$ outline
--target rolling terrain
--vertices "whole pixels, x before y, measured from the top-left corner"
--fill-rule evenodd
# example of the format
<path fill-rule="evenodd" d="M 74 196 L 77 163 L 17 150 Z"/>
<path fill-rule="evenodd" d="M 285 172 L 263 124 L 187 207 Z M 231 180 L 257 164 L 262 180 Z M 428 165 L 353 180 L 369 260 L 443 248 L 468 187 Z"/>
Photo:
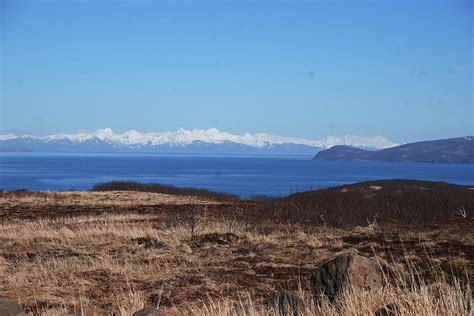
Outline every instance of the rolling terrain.
<path fill-rule="evenodd" d="M 467 136 L 465 137 L 411 143 L 375 151 L 370 151 L 343 145 L 337 145 L 317 153 L 314 159 L 319 160 L 363 160 L 386 161 L 411 162 L 449 163 L 474 163 L 474 136 Z"/>
<path fill-rule="evenodd" d="M 301 193 L 274 200 L 245 200 L 204 191 L 148 185 L 113 183 L 96 187 L 94 192 L 69 192 L 1 191 L 0 196 L 0 298 L 20 303 L 22 308 L 37 315 L 129 315 L 147 305 L 156 307 L 168 315 L 283 315 L 281 308 L 272 304 L 275 296 L 298 295 L 301 315 L 371 314 L 384 306 L 395 306 L 402 314 L 459 315 L 468 313 L 471 292 L 474 255 L 473 206 L 474 188 L 440 183 L 399 180 L 361 183 L 354 185 Z M 377 260 L 386 268 L 390 282 L 380 288 L 346 291 L 336 301 L 317 305 L 312 297 L 314 274 L 326 262 L 348 252 L 357 254 L 357 260 Z M 432 210 L 434 216 L 426 216 L 436 203 L 439 207 Z M 337 209 L 337 217 L 328 216 Z"/>

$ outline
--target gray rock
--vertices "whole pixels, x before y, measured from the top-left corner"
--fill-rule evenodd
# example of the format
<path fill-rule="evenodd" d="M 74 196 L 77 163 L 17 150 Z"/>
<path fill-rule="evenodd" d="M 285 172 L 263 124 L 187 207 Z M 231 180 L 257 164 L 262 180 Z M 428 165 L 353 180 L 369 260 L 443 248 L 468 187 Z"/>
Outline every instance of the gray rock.
<path fill-rule="evenodd" d="M 291 315 L 296 316 L 304 313 L 305 307 L 304 301 L 296 294 L 292 292 L 285 290 L 280 290 L 276 295 L 272 302 L 275 309 L 279 310 L 279 314 L 283 316 L 287 316 Z"/>
<path fill-rule="evenodd" d="M 153 307 L 146 307 L 138 311 L 134 312 L 132 316 L 166 316 L 166 315 L 155 308 Z"/>
<path fill-rule="evenodd" d="M 0 299 L 0 315 L 3 316 L 27 316 L 27 315 L 22 308 L 18 303 L 2 299 Z"/>
<path fill-rule="evenodd" d="M 310 282 L 312 291 L 315 296 L 316 303 L 319 304 L 322 297 L 326 297 L 331 302 L 335 301 L 347 286 L 351 285 L 358 289 L 364 289 L 368 290 L 382 287 L 382 277 L 380 269 L 375 259 L 364 257 L 355 252 L 347 252 L 338 255 L 323 263 L 311 276 Z"/>

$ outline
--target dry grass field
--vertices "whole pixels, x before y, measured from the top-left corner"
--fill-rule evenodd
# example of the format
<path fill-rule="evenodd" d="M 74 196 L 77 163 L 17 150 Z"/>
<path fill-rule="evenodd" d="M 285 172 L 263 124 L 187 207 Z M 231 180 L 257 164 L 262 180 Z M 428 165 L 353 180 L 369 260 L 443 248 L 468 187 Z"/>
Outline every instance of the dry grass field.
<path fill-rule="evenodd" d="M 25 310 L 37 315 L 82 315 L 129 315 L 146 305 L 151 305 L 170 315 L 278 315 L 279 311 L 270 303 L 278 290 L 285 289 L 300 294 L 306 305 L 299 313 L 329 315 L 372 315 L 374 310 L 395 302 L 399 314 L 440 315 L 464 315 L 471 309 L 474 253 L 473 217 L 454 216 L 444 225 L 434 224 L 423 229 L 407 225 L 379 224 L 375 219 L 351 228 L 278 220 L 271 216 L 259 217 L 259 212 L 269 207 L 266 202 L 219 199 L 140 192 L 79 192 L 57 193 L 19 191 L 11 192 L 0 193 L 0 297 L 21 303 Z M 349 288 L 336 303 L 313 304 L 309 282 L 310 274 L 325 260 L 350 248 L 363 255 L 376 258 L 396 271 L 382 289 L 362 291 Z"/>

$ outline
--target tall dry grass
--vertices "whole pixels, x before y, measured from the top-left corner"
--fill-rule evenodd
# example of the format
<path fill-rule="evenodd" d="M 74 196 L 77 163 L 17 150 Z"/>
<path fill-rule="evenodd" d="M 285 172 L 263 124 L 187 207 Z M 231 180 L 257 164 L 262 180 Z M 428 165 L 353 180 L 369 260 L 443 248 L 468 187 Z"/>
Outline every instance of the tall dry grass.
<path fill-rule="evenodd" d="M 393 302 L 404 315 L 464 315 L 470 311 L 471 302 L 472 262 L 467 249 L 473 245 L 473 238 L 462 232 L 445 229 L 437 231 L 404 231 L 402 246 L 385 227 L 369 223 L 364 227 L 343 230 L 324 226 L 291 225 L 260 221 L 241 220 L 224 212 L 219 216 L 205 212 L 208 202 L 202 202 L 203 211 L 188 218 L 193 212 L 181 213 L 178 200 L 175 212 L 171 206 L 169 213 L 143 213 L 57 214 L 54 218 L 11 216 L 0 223 L 0 296 L 17 301 L 37 315 L 62 315 L 74 308 L 95 308 L 107 314 L 128 315 L 146 305 L 153 305 L 170 314 L 185 315 L 278 315 L 280 311 L 270 304 L 276 292 L 281 289 L 293 291 L 302 297 L 305 303 L 301 315 L 371 315 L 373 311 Z M 354 248 L 366 255 L 377 255 L 381 261 L 388 261 L 394 270 L 386 277 L 391 279 L 383 289 L 363 291 L 352 288 L 345 292 L 336 304 L 314 305 L 309 285 L 309 275 L 321 262 L 338 252 Z M 59 202 L 39 204 L 38 208 L 55 207 L 73 202 L 76 207 L 80 207 L 77 193 L 71 193 L 71 200 L 66 196 Z M 465 276 L 450 271 L 444 264 L 454 258 L 466 265 Z M 100 207 L 106 193 L 92 193 Z M 21 199 L 14 202 L 8 201 L 8 206 L 15 210 L 15 205 L 23 205 Z M 40 203 L 28 196 L 28 204 Z M 83 207 L 87 210 L 93 202 L 89 201 Z M 117 199 L 117 203 L 131 203 Z M 114 199 L 110 198 L 107 203 L 113 203 Z"/>
<path fill-rule="evenodd" d="M 273 315 L 277 316 L 292 315 L 323 315 L 327 316 L 348 315 L 373 315 L 376 310 L 383 309 L 390 304 L 389 310 L 395 310 L 397 315 L 472 315 L 472 293 L 469 288 L 465 288 L 457 281 L 453 286 L 441 283 L 433 284 L 421 284 L 415 287 L 386 285 L 383 289 L 369 291 L 351 288 L 345 291 L 335 303 L 324 302 L 320 305 L 316 305 L 310 293 L 306 293 L 302 290 L 294 292 L 303 299 L 303 305 L 295 309 L 288 304 L 282 308 L 272 302 L 264 304 L 255 301 L 253 297 L 247 293 L 241 293 L 236 301 L 225 298 L 215 299 L 210 298 L 202 302 L 182 306 L 178 308 L 169 309 L 169 313 L 173 315 L 234 316 L 260 316 Z M 143 294 L 130 289 L 128 293 L 121 293 L 116 296 L 118 309 L 115 314 L 123 316 L 130 316 L 136 311 L 148 305 Z M 45 316 L 57 316 L 64 315 L 69 309 L 64 307 L 51 309 L 40 313 Z M 159 304 L 154 307 L 159 309 Z"/>

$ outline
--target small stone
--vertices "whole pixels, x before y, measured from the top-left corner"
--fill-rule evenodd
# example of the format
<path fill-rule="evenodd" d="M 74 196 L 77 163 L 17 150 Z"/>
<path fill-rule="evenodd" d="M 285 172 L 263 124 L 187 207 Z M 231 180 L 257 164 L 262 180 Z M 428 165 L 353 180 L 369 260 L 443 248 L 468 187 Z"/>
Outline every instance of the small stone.
<path fill-rule="evenodd" d="M 142 309 L 133 313 L 132 316 L 166 316 L 166 315 L 155 308 L 153 307 L 146 307 Z"/>
<path fill-rule="evenodd" d="M 27 315 L 22 308 L 18 303 L 1 299 L 0 300 L 0 315 L 3 316 L 27 316 Z"/>

